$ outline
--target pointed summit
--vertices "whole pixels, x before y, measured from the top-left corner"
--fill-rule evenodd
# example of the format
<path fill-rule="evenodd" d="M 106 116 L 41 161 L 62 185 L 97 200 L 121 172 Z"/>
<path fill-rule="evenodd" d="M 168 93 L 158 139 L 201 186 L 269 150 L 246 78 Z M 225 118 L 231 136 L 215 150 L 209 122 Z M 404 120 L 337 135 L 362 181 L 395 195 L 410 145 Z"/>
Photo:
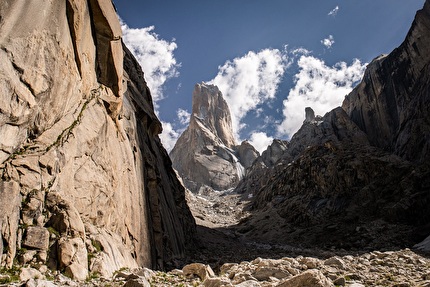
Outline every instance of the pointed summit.
<path fill-rule="evenodd" d="M 170 154 L 174 167 L 183 179 L 186 186 L 193 192 L 197 192 L 202 188 L 210 188 L 216 190 L 225 190 L 236 186 L 240 179 L 244 176 L 245 170 L 239 157 L 240 153 L 236 149 L 235 141 L 232 128 L 230 111 L 227 103 L 223 97 L 217 86 L 202 83 L 196 84 L 193 93 L 193 102 L 192 113 L 189 126 L 179 138 Z"/>
<path fill-rule="evenodd" d="M 226 146 L 230 148 L 234 147 L 235 143 L 233 134 L 230 110 L 227 104 L 217 86 L 202 83 L 200 84 L 196 84 L 193 92 L 192 105 L 192 109 L 191 124 L 196 124 L 196 121 L 207 128 Z"/>

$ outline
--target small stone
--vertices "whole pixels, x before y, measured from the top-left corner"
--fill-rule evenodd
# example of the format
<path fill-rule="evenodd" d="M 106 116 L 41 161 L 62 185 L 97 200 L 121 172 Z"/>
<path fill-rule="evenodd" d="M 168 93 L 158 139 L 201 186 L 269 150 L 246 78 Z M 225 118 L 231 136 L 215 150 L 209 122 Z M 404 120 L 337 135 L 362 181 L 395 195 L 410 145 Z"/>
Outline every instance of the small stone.
<path fill-rule="evenodd" d="M 297 286 L 304 287 L 332 287 L 333 285 L 330 280 L 325 277 L 320 271 L 315 269 L 311 269 L 306 271 L 287 280 L 275 286 L 278 287 L 299 287 Z"/>
<path fill-rule="evenodd" d="M 41 279 L 45 277 L 36 269 L 30 267 L 28 268 L 22 268 L 19 276 L 21 281 L 26 281 L 30 279 Z"/>
<path fill-rule="evenodd" d="M 340 277 L 336 279 L 332 282 L 336 285 L 340 286 L 344 286 L 346 285 L 346 281 L 344 277 Z"/>
<path fill-rule="evenodd" d="M 50 281 L 39 279 L 29 279 L 24 286 L 27 287 L 56 287 L 59 286 Z"/>
<path fill-rule="evenodd" d="M 45 265 L 41 265 L 38 270 L 43 274 L 47 272 L 48 271 L 48 267 Z"/>
<path fill-rule="evenodd" d="M 333 266 L 344 270 L 346 266 L 344 261 L 340 258 L 335 256 L 336 257 L 332 257 L 324 261 L 324 265 Z"/>
<path fill-rule="evenodd" d="M 36 255 L 36 256 L 40 261 L 45 262 L 47 261 L 48 254 L 46 250 L 41 250 L 43 251 L 39 251 Z"/>
<path fill-rule="evenodd" d="M 306 265 L 309 269 L 313 269 L 317 268 L 320 264 L 320 260 L 319 260 L 315 258 L 309 257 L 305 257 L 298 261 L 302 264 Z"/>
<path fill-rule="evenodd" d="M 25 238 L 23 242 L 23 246 L 43 250 L 47 250 L 49 246 L 49 232 L 46 228 L 40 227 L 31 226 L 27 228 Z"/>
<path fill-rule="evenodd" d="M 189 278 L 191 277 L 191 278 L 195 276 L 199 277 L 202 281 L 209 277 L 215 277 L 215 275 L 213 271 L 209 265 L 207 265 L 199 263 L 193 263 L 183 267 L 182 271 L 183 271 L 185 276 Z"/>
<path fill-rule="evenodd" d="M 22 255 L 21 258 L 22 263 L 25 264 L 29 263 L 34 257 L 37 253 L 37 251 L 35 250 L 29 250 L 25 251 Z"/>
<path fill-rule="evenodd" d="M 230 270 L 234 267 L 239 265 L 236 263 L 227 263 L 223 264 L 220 268 L 220 273 L 221 275 L 225 274 L 230 273 Z"/>
<path fill-rule="evenodd" d="M 269 277 L 274 277 L 280 279 L 282 279 L 291 276 L 288 272 L 278 268 L 272 267 L 259 267 L 253 274 L 254 277 L 260 281 L 265 281 L 269 279 Z"/>
<path fill-rule="evenodd" d="M 203 283 L 204 286 L 207 287 L 228 287 L 233 286 L 230 281 L 224 278 L 206 278 Z"/>
<path fill-rule="evenodd" d="M 235 285 L 237 287 L 261 287 L 261 284 L 256 281 L 250 280 L 246 280 L 248 281 L 245 281 Z"/>
<path fill-rule="evenodd" d="M 127 281 L 123 286 L 124 287 L 151 287 L 150 283 L 144 278 L 142 277 L 134 279 L 132 279 Z"/>

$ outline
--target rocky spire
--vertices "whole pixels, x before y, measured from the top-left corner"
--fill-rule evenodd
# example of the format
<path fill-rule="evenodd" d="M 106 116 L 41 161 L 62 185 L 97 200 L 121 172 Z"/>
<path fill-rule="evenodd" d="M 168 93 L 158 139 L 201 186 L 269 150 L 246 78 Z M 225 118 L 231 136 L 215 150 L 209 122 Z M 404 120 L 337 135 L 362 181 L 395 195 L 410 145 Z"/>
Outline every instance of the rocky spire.
<path fill-rule="evenodd" d="M 186 186 L 193 192 L 197 192 L 202 188 L 209 188 L 217 190 L 225 190 L 236 186 L 238 182 L 244 175 L 245 171 L 240 159 L 240 154 L 237 150 L 235 145 L 229 108 L 217 86 L 201 83 L 203 84 L 196 84 L 193 94 L 193 100 L 192 113 L 189 126 L 180 137 L 174 147 L 170 154 L 174 167 L 183 179 Z M 246 161 L 252 161 L 248 155 Z"/>
<path fill-rule="evenodd" d="M 198 121 L 206 127 L 226 146 L 230 148 L 234 147 L 235 143 L 232 126 L 230 110 L 227 104 L 217 86 L 202 83 L 200 84 L 196 84 L 193 93 L 191 122 Z"/>

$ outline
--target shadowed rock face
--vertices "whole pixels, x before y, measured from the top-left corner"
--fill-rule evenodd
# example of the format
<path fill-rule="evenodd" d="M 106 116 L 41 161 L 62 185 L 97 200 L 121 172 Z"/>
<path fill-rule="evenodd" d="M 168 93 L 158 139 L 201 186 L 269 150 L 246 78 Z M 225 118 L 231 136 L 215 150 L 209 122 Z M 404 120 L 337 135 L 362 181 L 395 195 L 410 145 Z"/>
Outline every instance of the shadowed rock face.
<path fill-rule="evenodd" d="M 150 93 L 143 77 L 143 72 L 132 55 L 121 43 L 121 29 L 113 6 L 110 0 L 29 2 L 4 0 L 0 6 L 0 206 L 9 212 L 0 214 L 0 264 L 10 266 L 23 242 L 34 242 L 28 249 L 52 268 L 58 269 L 77 279 L 85 279 L 89 270 L 108 276 L 122 267 L 144 266 L 163 269 L 171 259 L 183 256 L 188 243 L 192 242 L 195 225 L 185 201 L 184 189 L 171 166 L 171 162 L 158 137 L 162 127 L 154 112 Z M 49 247 L 45 247 L 47 230 L 51 233 Z"/>
<path fill-rule="evenodd" d="M 333 110 L 317 120 L 313 120 L 312 110 L 307 109 L 304 124 L 287 145 L 273 167 L 267 164 L 267 152 L 254 163 L 247 175 L 238 185 L 237 191 L 245 194 L 253 192 L 254 197 L 250 208 L 252 215 L 238 226 L 239 232 L 256 239 L 285 243 L 327 247 L 333 246 L 358 249 L 393 248 L 412 245 L 424 239 L 430 232 L 428 221 L 430 210 L 427 206 L 430 202 L 430 167 L 428 163 L 430 140 L 430 1 L 426 1 L 423 9 L 419 11 L 403 44 L 389 55 L 378 57 L 368 67 L 362 81 L 346 98 L 342 107 Z"/>
<path fill-rule="evenodd" d="M 202 188 L 209 188 L 217 190 L 225 190 L 236 186 L 245 173 L 244 165 L 250 165 L 257 155 L 256 151 L 250 144 L 243 143 L 240 148 L 235 146 L 229 107 L 216 86 L 204 84 L 196 84 L 193 94 L 193 101 L 192 114 L 190 120 L 190 124 L 180 137 L 172 150 L 170 154 L 174 167 L 183 179 L 186 186 L 193 192 L 197 192 Z M 239 157 L 243 156 L 243 160 Z"/>
<path fill-rule="evenodd" d="M 429 78 L 430 70 L 430 39 L 428 35 L 430 31 L 430 4 L 427 0 L 423 9 L 419 11 L 405 40 L 400 46 L 387 56 L 380 56 L 370 63 L 362 82 L 346 98 L 342 106 L 351 118 L 367 135 L 371 144 L 398 155 L 405 159 L 417 162 L 426 162 L 430 154 L 430 109 L 430 82 Z"/>

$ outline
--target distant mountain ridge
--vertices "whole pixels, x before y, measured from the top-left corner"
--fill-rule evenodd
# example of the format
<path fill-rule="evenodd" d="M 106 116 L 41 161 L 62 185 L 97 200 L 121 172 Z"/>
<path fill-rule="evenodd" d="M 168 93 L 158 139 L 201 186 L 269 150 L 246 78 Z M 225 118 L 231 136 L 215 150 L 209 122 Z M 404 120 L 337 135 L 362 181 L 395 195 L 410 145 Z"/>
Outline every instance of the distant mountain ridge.
<path fill-rule="evenodd" d="M 263 157 L 258 158 L 235 190 L 246 195 L 252 193 L 253 200 L 250 206 L 251 216 L 237 227 L 239 233 L 258 240 L 326 247 L 334 246 L 343 248 L 362 249 L 403 247 L 413 245 L 429 234 L 430 204 L 430 88 L 430 1 L 426 0 L 423 10 L 418 11 L 405 41 L 389 55 L 378 57 L 368 65 L 363 80 L 345 99 L 342 106 L 331 111 L 317 121 L 306 119 L 300 129 L 288 143 L 275 143 L 283 151 L 271 160 L 271 167 Z"/>

